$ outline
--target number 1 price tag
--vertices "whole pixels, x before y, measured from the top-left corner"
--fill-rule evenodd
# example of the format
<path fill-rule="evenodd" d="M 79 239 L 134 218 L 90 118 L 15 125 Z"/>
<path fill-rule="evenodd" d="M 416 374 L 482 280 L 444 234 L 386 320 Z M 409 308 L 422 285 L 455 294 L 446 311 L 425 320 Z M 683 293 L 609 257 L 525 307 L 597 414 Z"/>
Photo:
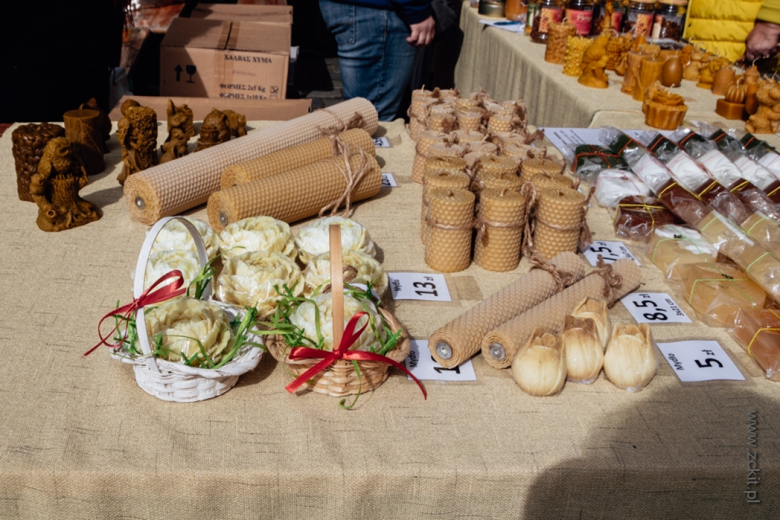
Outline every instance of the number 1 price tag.
<path fill-rule="evenodd" d="M 387 148 L 391 147 L 389 140 L 385 137 L 378 137 L 373 139 L 375 146 L 376 147 L 383 148 Z"/>
<path fill-rule="evenodd" d="M 452 301 L 446 282 L 443 275 L 439 274 L 411 273 L 406 272 L 404 273 L 388 273 L 389 282 L 392 294 L 394 300 L 414 300 L 437 301 L 447 302 Z"/>
<path fill-rule="evenodd" d="M 621 299 L 623 304 L 638 323 L 693 323 L 690 319 L 667 293 L 632 293 Z"/>
<path fill-rule="evenodd" d="M 716 340 L 695 340 L 667 343 L 658 343 L 659 348 L 667 361 L 682 382 L 694 382 L 714 380 L 746 380 L 742 374 Z"/>
<path fill-rule="evenodd" d="M 420 380 L 468 381 L 475 381 L 477 380 L 471 360 L 452 368 L 446 368 L 437 363 L 431 354 L 428 348 L 428 341 L 422 340 L 411 340 L 411 346 L 410 353 L 405 362 L 406 368 Z M 410 381 L 413 378 L 407 376 Z"/>
<path fill-rule="evenodd" d="M 381 187 L 386 188 L 390 188 L 398 186 L 396 181 L 392 173 L 382 173 Z"/>
<path fill-rule="evenodd" d="M 595 241 L 582 252 L 592 266 L 596 266 L 598 261 L 598 256 L 601 255 L 605 263 L 610 264 L 622 258 L 630 259 L 639 265 L 642 265 L 630 251 L 623 242 L 615 241 Z"/>

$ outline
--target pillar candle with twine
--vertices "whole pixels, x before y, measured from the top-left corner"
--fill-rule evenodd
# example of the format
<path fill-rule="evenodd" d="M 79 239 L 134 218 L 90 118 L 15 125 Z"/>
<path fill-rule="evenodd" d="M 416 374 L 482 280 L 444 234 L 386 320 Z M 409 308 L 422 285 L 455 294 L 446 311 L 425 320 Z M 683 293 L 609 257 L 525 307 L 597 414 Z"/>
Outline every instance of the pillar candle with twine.
<path fill-rule="evenodd" d="M 461 130 L 474 131 L 481 131 L 483 128 L 483 123 L 484 110 L 473 108 L 466 110 L 460 110 L 457 115 L 458 125 Z"/>
<path fill-rule="evenodd" d="M 477 222 L 477 230 L 474 259 L 475 263 L 486 270 L 501 272 L 509 271 L 516 268 L 519 263 L 525 219 L 527 198 L 519 193 L 505 188 L 501 189 L 486 189 L 480 193 L 480 201 Z"/>
<path fill-rule="evenodd" d="M 437 188 L 443 188 L 455 190 L 460 189 L 468 189 L 470 184 L 471 179 L 466 173 L 459 171 L 432 171 L 425 174 L 423 185 L 423 193 L 421 209 L 421 240 L 424 245 L 427 240 L 430 229 L 426 222 L 426 218 L 429 218 L 430 198 L 430 190 Z"/>
<path fill-rule="evenodd" d="M 437 157 L 448 157 L 461 158 L 465 153 L 465 148 L 459 145 L 450 145 L 446 143 L 433 143 L 428 149 L 426 153 L 420 153 L 420 151 L 416 154 L 412 169 L 412 178 L 415 182 L 422 183 L 426 168 L 426 162 L 428 158 Z"/>
<path fill-rule="evenodd" d="M 572 188 L 572 180 L 564 175 L 560 174 L 546 173 L 540 173 L 533 176 L 530 181 L 538 191 L 546 188 L 565 189 Z"/>
<path fill-rule="evenodd" d="M 498 113 L 492 114 L 488 122 L 487 128 L 489 132 L 498 133 L 511 133 L 514 127 L 515 114 L 509 112 L 502 112 Z"/>
<path fill-rule="evenodd" d="M 452 108 L 447 105 L 433 105 L 426 120 L 426 128 L 429 130 L 448 133 L 457 129 L 457 118 Z"/>
<path fill-rule="evenodd" d="M 651 56 L 647 53 L 636 51 L 629 51 L 627 55 L 627 66 L 625 75 L 622 83 L 621 92 L 631 95 L 634 93 L 634 88 L 636 84 L 642 60 Z"/>
<path fill-rule="evenodd" d="M 67 111 L 63 116 L 65 135 L 81 158 L 88 175 L 94 175 L 101 172 L 105 169 L 103 154 L 107 152 L 101 133 L 100 113 L 96 110 L 84 109 Z"/>
<path fill-rule="evenodd" d="M 576 190 L 547 188 L 540 191 L 536 207 L 535 228 L 533 236 L 534 247 L 544 258 L 549 259 L 563 251 L 576 252 L 585 219 L 586 196 Z"/>
<path fill-rule="evenodd" d="M 535 157 L 535 158 L 522 161 L 521 176 L 524 182 L 530 182 L 536 174 L 562 174 L 565 168 L 565 165 L 558 161 L 551 158 L 543 157 Z"/>
<path fill-rule="evenodd" d="M 475 196 L 471 191 L 440 188 L 436 188 L 430 191 L 430 211 L 427 223 L 431 227 L 425 250 L 425 261 L 428 266 L 439 272 L 457 272 L 468 268 L 471 258 L 471 247 Z"/>
<path fill-rule="evenodd" d="M 485 155 L 476 162 L 474 169 L 476 178 L 480 178 L 482 175 L 494 173 L 500 173 L 506 175 L 516 175 L 518 167 L 516 162 L 510 158 L 493 155 Z"/>

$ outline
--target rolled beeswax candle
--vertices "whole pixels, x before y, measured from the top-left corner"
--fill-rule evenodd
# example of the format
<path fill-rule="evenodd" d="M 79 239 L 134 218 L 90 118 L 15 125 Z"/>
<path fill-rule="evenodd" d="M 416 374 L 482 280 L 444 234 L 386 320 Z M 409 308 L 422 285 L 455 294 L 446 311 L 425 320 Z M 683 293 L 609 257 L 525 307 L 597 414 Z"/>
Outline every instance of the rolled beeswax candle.
<path fill-rule="evenodd" d="M 438 363 L 447 368 L 458 366 L 478 352 L 484 335 L 499 325 L 539 304 L 559 291 L 559 286 L 551 273 L 542 269 L 534 269 L 476 305 L 430 335 L 428 344 L 431 353 Z M 551 263 L 561 271 L 572 275 L 567 283 L 575 283 L 583 277 L 585 272 L 584 264 L 574 253 L 562 253 L 551 260 Z"/>
<path fill-rule="evenodd" d="M 484 336 L 481 343 L 482 356 L 490 366 L 500 369 L 509 367 L 517 351 L 527 340 L 534 328 L 541 327 L 552 333 L 558 333 L 565 319 L 586 297 L 604 301 L 605 281 L 600 275 L 593 274 L 572 285 L 561 292 L 546 299 L 537 305 L 496 327 Z M 611 265 L 613 272 L 621 277 L 621 284 L 615 289 L 613 298 L 621 298 L 639 286 L 642 276 L 639 266 L 631 260 L 621 259 Z"/>
<path fill-rule="evenodd" d="M 426 222 L 426 218 L 429 214 L 430 202 L 430 191 L 435 188 L 460 189 L 468 189 L 471 179 L 466 173 L 459 171 L 432 171 L 425 174 L 423 185 L 423 195 L 421 209 L 421 239 L 424 245 L 427 239 L 429 228 Z"/>
<path fill-rule="evenodd" d="M 576 252 L 584 217 L 583 207 L 585 200 L 585 195 L 573 189 L 559 189 L 547 188 L 539 192 L 536 209 L 535 230 L 533 237 L 534 248 L 548 260 L 563 251 Z"/>
<path fill-rule="evenodd" d="M 430 217 L 428 223 L 431 227 L 425 250 L 425 262 L 431 268 L 441 272 L 455 272 L 463 270 L 469 266 L 471 257 L 471 245 L 475 196 L 470 191 L 436 188 L 430 191 Z"/>

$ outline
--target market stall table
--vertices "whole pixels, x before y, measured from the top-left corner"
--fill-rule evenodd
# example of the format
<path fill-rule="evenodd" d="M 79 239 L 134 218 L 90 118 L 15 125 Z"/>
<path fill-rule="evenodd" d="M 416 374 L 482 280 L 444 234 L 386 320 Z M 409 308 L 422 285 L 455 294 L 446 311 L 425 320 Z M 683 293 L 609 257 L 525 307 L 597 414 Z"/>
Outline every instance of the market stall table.
<path fill-rule="evenodd" d="M 592 385 L 567 384 L 559 396 L 538 399 L 521 392 L 508 371 L 493 370 L 478 356 L 473 360 L 477 381 L 468 383 L 427 382 L 428 400 L 423 399 L 417 386 L 396 370 L 376 392 L 362 396 L 354 412 L 339 409 L 337 399 L 312 393 L 289 395 L 283 388 L 290 378 L 268 355 L 226 395 L 196 404 L 167 403 L 148 396 L 136 385 L 131 367 L 110 359 L 104 347 L 85 359 L 81 355 L 97 342 L 96 323 L 110 307 L 131 300 L 131 273 L 147 228 L 131 220 L 115 177 L 121 168 L 120 148 L 113 134 L 105 169 L 80 194 L 104 209 L 102 220 L 60 233 L 44 233 L 35 226 L 36 206 L 17 199 L 10 129 L 0 140 L 0 164 L 7 180 L 0 189 L 0 200 L 6 210 L 0 229 L 3 246 L 0 341 L 0 518 L 336 518 L 579 518 L 773 518 L 780 503 L 780 387 L 769 381 L 725 331 L 701 324 L 652 326 L 656 341 L 715 339 L 725 348 L 747 380 L 682 384 L 664 359 L 655 380 L 635 395 L 615 387 L 602 376 Z M 375 199 L 357 205 L 354 218 L 368 228 L 387 271 L 428 272 L 419 235 L 421 186 L 410 179 L 415 148 L 400 120 L 379 127 L 393 147 L 376 149 L 383 171 L 393 173 L 399 187 L 383 189 Z M 415 339 L 421 339 L 530 269 L 525 258 L 514 272 L 492 273 L 472 264 L 467 270 L 446 276 L 453 302 L 386 302 Z M 748 418 L 754 411 L 760 425 L 756 448 L 761 485 L 748 487 Z M 670 292 L 660 273 L 635 245 L 629 246 L 643 263 L 644 291 Z M 596 240 L 615 239 L 607 210 L 593 207 L 588 216 Z M 614 321 L 633 321 L 620 302 L 611 313 Z M 745 490 L 757 490 L 761 504 L 747 503 Z M 205 206 L 190 213 L 206 221 Z M 249 122 L 250 129 L 274 124 Z M 160 125 L 159 143 L 165 140 L 164 125 Z M 695 312 L 679 302 L 690 317 Z"/>
<path fill-rule="evenodd" d="M 564 75 L 561 65 L 544 61 L 545 45 L 532 42 L 528 36 L 481 24 L 479 19 L 490 19 L 478 14 L 466 1 L 462 9 L 460 27 L 465 35 L 455 73 L 455 87 L 465 94 L 482 88 L 496 99 L 523 99 L 528 106 L 529 122 L 539 126 L 562 127 L 587 127 L 604 112 L 620 117 L 624 115 L 641 114 L 641 103 L 620 91 L 623 79 L 613 71 L 606 71 L 610 81 L 608 89 L 589 88 L 578 83 L 578 78 Z M 689 108 L 687 118 L 696 119 L 714 112 L 717 98 L 710 91 L 696 87 L 695 82 L 683 81 L 681 88 L 671 89 L 684 97 Z"/>

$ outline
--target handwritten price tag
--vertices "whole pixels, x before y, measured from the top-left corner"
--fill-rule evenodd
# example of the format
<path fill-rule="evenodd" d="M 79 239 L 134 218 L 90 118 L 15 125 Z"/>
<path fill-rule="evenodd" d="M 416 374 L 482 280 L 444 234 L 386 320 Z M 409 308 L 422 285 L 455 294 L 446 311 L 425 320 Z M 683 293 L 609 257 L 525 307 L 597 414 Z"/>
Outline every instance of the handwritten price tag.
<path fill-rule="evenodd" d="M 690 319 L 667 293 L 632 293 L 621 299 L 623 304 L 638 323 L 693 323 Z"/>
<path fill-rule="evenodd" d="M 411 300 L 440 301 L 445 302 L 452 301 L 444 276 L 440 274 L 410 273 L 388 273 L 390 287 L 392 294 L 394 300 Z"/>
<path fill-rule="evenodd" d="M 396 182 L 392 173 L 382 173 L 382 177 L 381 186 L 384 188 L 392 188 L 398 186 Z"/>
<path fill-rule="evenodd" d="M 389 140 L 385 137 L 378 137 L 373 139 L 375 146 L 376 147 L 383 148 L 387 148 L 391 147 Z"/>
<path fill-rule="evenodd" d="M 451 368 L 446 368 L 437 363 L 430 353 L 427 340 L 411 340 L 411 346 L 410 353 L 405 362 L 406 368 L 420 380 L 466 381 L 475 381 L 477 380 L 471 360 L 467 361 L 461 365 Z M 408 375 L 408 380 L 412 380 Z"/>
<path fill-rule="evenodd" d="M 622 258 L 630 259 L 639 265 L 642 265 L 630 251 L 623 242 L 615 241 L 595 241 L 582 252 L 592 266 L 596 266 L 598 261 L 598 256 L 601 255 L 607 264 L 613 263 Z"/>
<path fill-rule="evenodd" d="M 667 361 L 682 382 L 693 382 L 715 380 L 746 380 L 742 374 L 716 340 L 694 340 L 668 343 L 658 343 L 659 348 Z"/>

